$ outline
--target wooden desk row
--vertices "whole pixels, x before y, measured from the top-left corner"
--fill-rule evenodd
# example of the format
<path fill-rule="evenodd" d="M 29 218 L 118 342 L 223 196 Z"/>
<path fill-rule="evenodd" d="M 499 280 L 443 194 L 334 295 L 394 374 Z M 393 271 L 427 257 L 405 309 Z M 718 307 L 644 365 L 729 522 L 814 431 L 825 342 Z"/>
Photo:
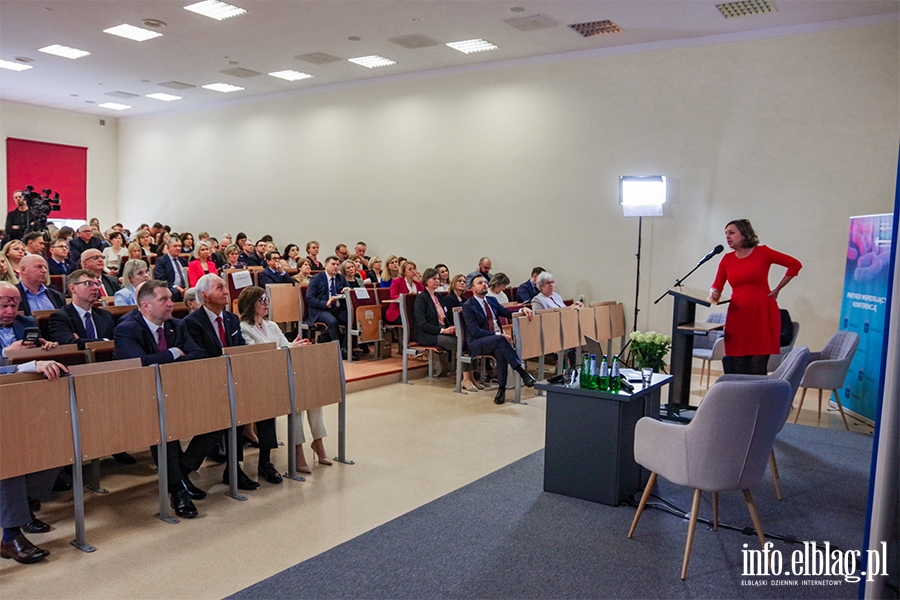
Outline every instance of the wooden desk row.
<path fill-rule="evenodd" d="M 0 375 L 0 480 L 66 465 L 73 465 L 73 481 L 76 537 L 72 544 L 88 553 L 95 548 L 85 541 L 84 483 L 82 470 L 83 462 L 141 447 L 159 445 L 159 518 L 172 523 L 179 522 L 169 516 L 165 445 L 159 441 L 185 440 L 202 433 L 227 429 L 231 440 L 229 447 L 230 489 L 227 495 L 244 501 L 237 489 L 237 426 L 287 414 L 288 448 L 295 446 L 293 421 L 301 411 L 338 403 L 338 461 L 351 464 L 346 458 L 345 379 L 337 342 L 278 350 L 271 344 L 227 348 L 223 357 L 142 367 L 139 358 L 70 367 L 71 376 L 51 382 L 36 374 Z M 295 452 L 288 453 L 288 478 L 304 480 L 296 475 Z"/>

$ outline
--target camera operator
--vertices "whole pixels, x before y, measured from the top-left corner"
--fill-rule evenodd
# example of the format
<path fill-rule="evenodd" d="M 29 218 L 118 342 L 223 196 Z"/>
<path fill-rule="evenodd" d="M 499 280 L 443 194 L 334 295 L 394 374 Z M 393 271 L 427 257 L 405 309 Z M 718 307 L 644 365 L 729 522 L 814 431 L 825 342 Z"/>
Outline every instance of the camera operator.
<path fill-rule="evenodd" d="M 24 195 L 25 190 L 16 190 L 13 194 L 13 199 L 17 207 L 7 214 L 5 226 L 6 237 L 4 243 L 12 240 L 21 239 L 25 233 L 33 224 L 33 220 L 31 213 Z"/>

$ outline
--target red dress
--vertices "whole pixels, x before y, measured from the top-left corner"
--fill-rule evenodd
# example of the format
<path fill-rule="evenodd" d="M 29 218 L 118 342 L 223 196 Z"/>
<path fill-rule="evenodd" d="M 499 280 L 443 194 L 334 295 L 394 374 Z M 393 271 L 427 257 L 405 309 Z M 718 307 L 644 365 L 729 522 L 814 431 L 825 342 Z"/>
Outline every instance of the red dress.
<path fill-rule="evenodd" d="M 726 356 L 742 356 L 778 354 L 780 350 L 780 313 L 775 299 L 768 296 L 771 291 L 768 281 L 770 265 L 776 264 L 787 268 L 787 276 L 796 276 L 802 267 L 799 261 L 790 256 L 771 249 L 759 244 L 746 258 L 738 258 L 732 251 L 721 259 L 713 288 L 722 290 L 727 280 L 733 290 L 726 317 L 724 342 Z"/>

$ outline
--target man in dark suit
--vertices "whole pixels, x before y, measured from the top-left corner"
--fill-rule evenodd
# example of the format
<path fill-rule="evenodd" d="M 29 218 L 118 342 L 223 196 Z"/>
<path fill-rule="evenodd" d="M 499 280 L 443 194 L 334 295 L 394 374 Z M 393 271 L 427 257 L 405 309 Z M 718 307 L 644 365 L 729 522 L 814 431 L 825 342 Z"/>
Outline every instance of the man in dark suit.
<path fill-rule="evenodd" d="M 545 270 L 539 266 L 533 268 L 530 279 L 521 284 L 516 291 L 516 299 L 519 303 L 526 304 L 530 304 L 532 300 L 540 291 L 536 285 L 537 276 Z"/>
<path fill-rule="evenodd" d="M 75 263 L 80 262 L 82 253 L 89 249 L 95 249 L 102 252 L 103 247 L 101 241 L 93 236 L 92 230 L 89 224 L 85 223 L 78 228 L 76 236 L 69 241 L 70 257 Z"/>
<path fill-rule="evenodd" d="M 342 348 L 346 353 L 346 342 L 338 327 L 347 325 L 347 312 L 341 296 L 348 287 L 346 279 L 339 272 L 340 263 L 338 257 L 331 255 L 324 261 L 324 271 L 314 276 L 310 281 L 307 291 L 308 314 L 305 322 L 311 326 L 317 322 L 325 323 L 331 340 L 339 340 Z"/>
<path fill-rule="evenodd" d="M 105 260 L 100 250 L 91 248 L 81 253 L 81 265 L 82 269 L 89 271 L 101 282 L 102 286 L 100 290 L 101 297 L 114 296 L 121 287 L 116 277 L 106 274 L 104 271 Z"/>
<path fill-rule="evenodd" d="M 111 314 L 103 309 L 92 307 L 99 300 L 101 284 L 89 271 L 80 269 L 73 272 L 67 279 L 68 288 L 71 294 L 72 302 L 50 315 L 49 326 L 51 339 L 61 344 L 76 344 L 83 349 L 86 343 L 113 339 L 115 323 Z"/>
<path fill-rule="evenodd" d="M 507 379 L 507 365 L 512 366 L 527 387 L 532 387 L 536 381 L 524 368 L 511 344 L 511 338 L 503 332 L 496 317 L 501 316 L 509 319 L 513 318 L 513 313 L 501 305 L 495 298 L 487 297 L 488 281 L 481 275 L 474 277 L 472 284 L 473 297 L 464 303 L 462 311 L 465 322 L 465 335 L 470 355 L 475 356 L 485 354 L 494 355 L 497 365 L 498 391 L 494 400 L 495 404 L 505 403 L 505 394 Z M 533 313 L 529 308 L 523 308 L 522 312 L 530 319 Z"/>
<path fill-rule="evenodd" d="M 205 354 L 188 333 L 187 327 L 182 320 L 172 318 L 174 303 L 166 281 L 150 280 L 142 285 L 137 296 L 138 308 L 124 316 L 114 330 L 115 349 L 113 359 L 140 358 L 143 366 L 206 358 Z M 169 490 L 176 514 L 187 519 L 197 516 L 197 511 L 191 499 L 203 499 L 207 494 L 192 484 L 188 476 L 190 464 L 199 464 L 218 440 L 197 436 L 183 453 L 179 441 L 167 442 L 167 471 Z M 154 460 L 158 461 L 155 446 L 152 450 Z"/>
<path fill-rule="evenodd" d="M 259 266 L 264 267 L 265 265 L 264 261 L 257 256 L 253 243 L 246 239 L 243 244 L 242 253 L 239 258 L 240 262 L 247 266 Z"/>
<path fill-rule="evenodd" d="M 41 310 L 56 310 L 66 305 L 65 297 L 57 291 L 44 285 L 48 274 L 47 263 L 43 257 L 35 255 L 27 255 L 21 259 L 19 267 L 21 280 L 17 286 L 21 297 L 19 310 L 27 316 L 31 316 L 34 311 Z"/>
<path fill-rule="evenodd" d="M 222 278 L 214 274 L 207 274 L 200 278 L 195 287 L 197 295 L 196 299 L 202 306 L 184 319 L 189 334 L 210 358 L 221 356 L 225 347 L 240 346 L 245 345 L 238 316 L 224 310 L 228 303 L 227 285 Z M 271 448 L 277 447 L 274 418 L 257 424 L 260 446 L 259 470 L 262 475 L 264 470 L 271 471 L 271 481 L 276 478 L 281 482 L 281 477 L 269 460 Z M 258 488 L 259 484 L 248 477 L 238 465 L 238 488 L 244 490 L 252 490 Z M 227 432 L 223 430 L 203 435 L 212 436 L 216 445 Z M 223 477 L 223 482 L 229 484 L 229 471 L 227 465 Z M 238 441 L 243 439 L 243 426 L 239 426 L 237 436 Z M 200 467 L 200 463 L 185 465 L 194 470 Z M 238 448 L 238 460 L 242 460 L 242 443 Z"/>
<path fill-rule="evenodd" d="M 52 242 L 50 246 L 50 257 L 47 261 L 50 275 L 67 275 L 79 268 L 74 262 L 69 259 L 69 245 L 65 240 L 57 239 Z"/>
<path fill-rule="evenodd" d="M 293 278 L 284 271 L 280 253 L 276 251 L 266 252 L 265 259 L 266 257 L 267 268 L 262 271 L 258 274 L 258 285 L 264 288 L 268 284 L 284 284 L 282 283 L 294 284 Z"/>
<path fill-rule="evenodd" d="M 182 300 L 184 292 L 189 286 L 184 263 L 179 255 L 182 249 L 181 241 L 177 237 L 171 236 L 166 243 L 166 252 L 158 257 L 154 265 L 154 279 L 166 281 L 172 296 L 173 301 L 178 302 Z"/>
<path fill-rule="evenodd" d="M 2 543 L 0 547 L 0 557 L 13 559 L 21 563 L 32 563 L 44 559 L 50 553 L 33 545 L 22 533 L 45 533 L 52 528 L 34 516 L 29 507 L 29 495 L 41 501 L 48 499 L 59 472 L 57 468 L 0 480 L 0 525 L 3 529 Z M 5 355 L 7 350 L 34 348 L 35 344 L 23 341 L 26 328 L 36 327 L 35 319 L 17 314 L 20 301 L 20 293 L 18 287 L 6 282 L 0 282 L 0 354 Z M 57 379 L 65 367 L 52 361 L 35 361 L 11 367 L 0 367 L 0 373 L 13 372 L 41 372 L 49 379 Z M 55 348 L 58 344 L 39 339 L 40 347 L 47 350 Z"/>

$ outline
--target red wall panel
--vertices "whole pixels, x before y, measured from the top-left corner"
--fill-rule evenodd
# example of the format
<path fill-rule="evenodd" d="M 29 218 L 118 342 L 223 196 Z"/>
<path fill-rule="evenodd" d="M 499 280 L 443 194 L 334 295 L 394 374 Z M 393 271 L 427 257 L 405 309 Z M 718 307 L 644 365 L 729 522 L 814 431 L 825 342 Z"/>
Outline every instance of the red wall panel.
<path fill-rule="evenodd" d="M 51 213 L 47 220 L 62 219 L 73 219 L 86 220 L 87 158 L 87 148 L 12 138 L 6 139 L 7 174 L 7 212 L 15 207 L 12 197 L 14 191 L 32 185 L 38 193 L 45 188 L 50 188 L 54 192 L 59 192 L 61 201 L 61 211 Z"/>

